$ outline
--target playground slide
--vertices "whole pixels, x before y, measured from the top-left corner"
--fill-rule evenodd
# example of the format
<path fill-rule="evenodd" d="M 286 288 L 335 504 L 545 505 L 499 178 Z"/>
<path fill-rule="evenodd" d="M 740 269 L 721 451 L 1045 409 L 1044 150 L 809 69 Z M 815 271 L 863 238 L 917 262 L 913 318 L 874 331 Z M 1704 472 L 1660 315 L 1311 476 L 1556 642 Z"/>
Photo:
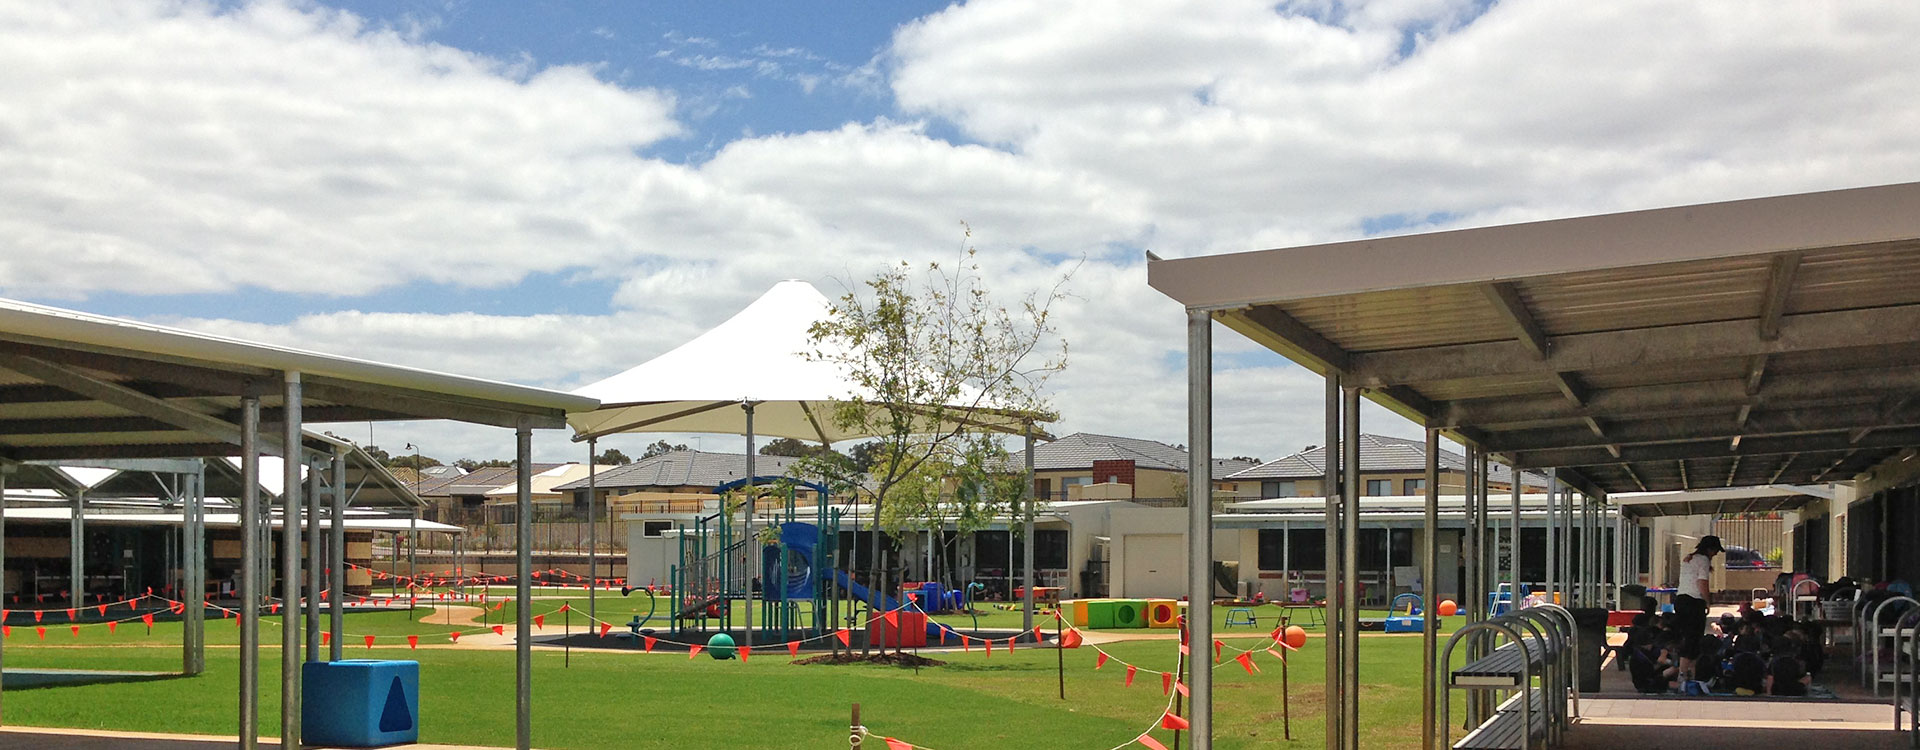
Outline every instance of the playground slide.
<path fill-rule="evenodd" d="M 901 608 L 900 602 L 890 597 L 877 597 L 866 587 L 854 581 L 842 570 L 832 570 L 833 575 L 838 585 L 858 599 L 872 606 L 886 610 L 896 610 Z M 926 629 L 927 635 L 932 638 L 939 638 L 945 630 L 957 637 L 959 632 L 928 619 Z"/>

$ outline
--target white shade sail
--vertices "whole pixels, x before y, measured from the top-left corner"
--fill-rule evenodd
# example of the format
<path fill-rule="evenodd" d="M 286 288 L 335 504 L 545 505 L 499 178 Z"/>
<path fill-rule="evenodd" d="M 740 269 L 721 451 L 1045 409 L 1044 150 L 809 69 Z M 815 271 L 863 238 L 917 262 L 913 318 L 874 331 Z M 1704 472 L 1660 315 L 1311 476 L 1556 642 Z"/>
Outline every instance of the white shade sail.
<path fill-rule="evenodd" d="M 861 396 L 862 388 L 843 374 L 838 364 L 807 356 L 818 349 L 808 336 L 811 325 L 830 316 L 831 302 L 808 282 L 787 279 L 728 320 L 696 338 L 649 361 L 573 392 L 602 402 L 597 410 L 569 413 L 568 420 L 579 439 L 631 432 L 676 432 L 740 434 L 748 433 L 742 402 L 755 402 L 753 434 L 830 443 L 873 435 L 839 428 L 832 418 L 835 401 Z M 1025 420 L 1022 415 L 992 410 L 974 410 L 968 420 L 1002 431 L 1019 432 Z"/>

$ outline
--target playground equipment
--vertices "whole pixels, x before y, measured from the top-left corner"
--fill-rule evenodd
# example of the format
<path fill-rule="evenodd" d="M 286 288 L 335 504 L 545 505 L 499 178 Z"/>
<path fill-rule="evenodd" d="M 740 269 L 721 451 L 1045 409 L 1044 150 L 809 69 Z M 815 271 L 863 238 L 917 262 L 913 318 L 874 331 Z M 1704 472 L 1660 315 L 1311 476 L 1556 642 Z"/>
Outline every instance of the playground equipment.
<path fill-rule="evenodd" d="M 1417 593 L 1408 592 L 1397 595 L 1390 603 L 1389 611 L 1400 612 L 1402 601 L 1407 603 L 1403 614 L 1392 614 L 1385 619 L 1384 632 L 1393 633 L 1422 632 L 1424 627 L 1424 617 L 1420 616 L 1424 605 L 1422 597 Z"/>

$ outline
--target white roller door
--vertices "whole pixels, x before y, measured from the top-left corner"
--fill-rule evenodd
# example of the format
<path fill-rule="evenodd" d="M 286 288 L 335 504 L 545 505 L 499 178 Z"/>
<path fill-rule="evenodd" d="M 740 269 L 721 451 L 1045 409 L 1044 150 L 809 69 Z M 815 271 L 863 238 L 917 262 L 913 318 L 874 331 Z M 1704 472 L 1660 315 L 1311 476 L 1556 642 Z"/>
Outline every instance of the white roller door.
<path fill-rule="evenodd" d="M 1124 538 L 1124 577 L 1119 595 L 1128 598 L 1177 598 L 1186 592 L 1186 551 L 1185 536 L 1177 534 L 1154 534 L 1150 535 L 1129 535 Z"/>

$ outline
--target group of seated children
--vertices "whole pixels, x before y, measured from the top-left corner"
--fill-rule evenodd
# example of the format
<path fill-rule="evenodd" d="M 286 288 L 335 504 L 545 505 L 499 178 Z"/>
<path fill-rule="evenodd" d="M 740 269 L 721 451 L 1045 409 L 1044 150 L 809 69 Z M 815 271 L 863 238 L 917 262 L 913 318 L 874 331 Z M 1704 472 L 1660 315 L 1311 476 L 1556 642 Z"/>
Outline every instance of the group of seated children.
<path fill-rule="evenodd" d="M 1803 696 L 1825 657 L 1815 625 L 1795 622 L 1792 618 L 1745 609 L 1740 615 L 1724 614 L 1688 647 L 1687 634 L 1677 631 L 1672 615 L 1645 613 L 1635 616 L 1622 652 L 1635 687 L 1641 693 L 1662 693 Z M 1683 673 L 1683 654 L 1693 651 L 1692 674 Z"/>

